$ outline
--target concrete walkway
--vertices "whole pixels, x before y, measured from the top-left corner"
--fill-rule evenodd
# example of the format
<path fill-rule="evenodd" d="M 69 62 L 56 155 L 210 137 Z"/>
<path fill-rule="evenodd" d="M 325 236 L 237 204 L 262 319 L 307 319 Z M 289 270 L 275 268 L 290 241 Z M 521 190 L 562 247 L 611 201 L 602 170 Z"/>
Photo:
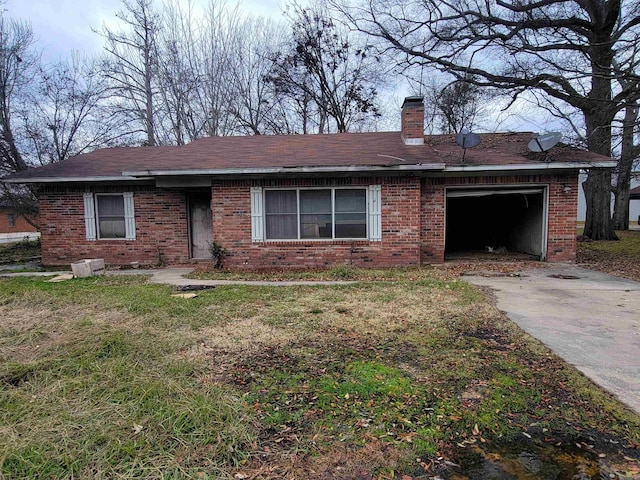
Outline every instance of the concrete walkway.
<path fill-rule="evenodd" d="M 40 232 L 16 232 L 14 233 L 0 233 L 0 244 L 14 243 L 18 242 L 27 241 L 34 241 L 40 239 Z"/>
<path fill-rule="evenodd" d="M 178 286 L 193 285 L 211 286 L 234 285 L 275 286 L 299 286 L 334 285 L 345 285 L 355 283 L 347 281 L 272 281 L 228 280 L 212 280 L 192 279 L 184 278 L 184 276 L 192 272 L 193 268 L 177 268 L 172 268 L 141 270 L 123 270 L 107 271 L 107 275 L 129 275 L 146 274 L 151 275 L 150 282 L 160 284 L 166 284 Z"/>
<path fill-rule="evenodd" d="M 469 276 L 463 278 L 475 285 L 490 287 L 496 295 L 498 307 L 527 332 L 541 341 L 566 361 L 574 366 L 592 380 L 615 395 L 624 403 L 640 414 L 640 283 L 592 271 L 573 265 L 552 265 L 548 268 L 525 270 L 520 277 L 480 276 Z"/>
<path fill-rule="evenodd" d="M 161 269 L 106 270 L 106 275 L 150 275 L 149 283 L 164 284 L 178 286 L 194 285 L 211 286 L 236 285 L 271 286 L 306 286 L 329 285 L 346 285 L 356 283 L 351 281 L 255 281 L 233 280 L 212 280 L 192 279 L 184 278 L 184 276 L 192 272 L 195 268 L 188 268 L 170 267 Z M 60 271 L 56 272 L 36 272 L 0 273 L 0 277 L 41 276 L 54 276 L 71 273 L 68 271 Z"/>

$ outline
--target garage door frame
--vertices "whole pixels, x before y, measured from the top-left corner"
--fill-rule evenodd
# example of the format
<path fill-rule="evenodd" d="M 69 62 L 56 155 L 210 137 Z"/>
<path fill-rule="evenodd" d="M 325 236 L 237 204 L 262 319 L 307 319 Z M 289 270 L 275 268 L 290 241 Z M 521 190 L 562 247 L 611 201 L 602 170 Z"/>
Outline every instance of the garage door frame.
<path fill-rule="evenodd" d="M 531 190 L 537 190 L 543 195 L 542 222 L 542 232 L 541 253 L 540 260 L 545 261 L 547 257 L 547 246 L 549 211 L 549 184 L 488 184 L 486 185 L 465 185 L 449 186 L 445 187 L 444 230 L 443 234 L 444 240 L 444 246 L 446 250 L 447 240 L 446 236 L 448 219 L 447 204 L 447 198 L 454 198 L 448 194 L 455 192 L 455 197 L 460 198 L 478 196 L 474 192 L 483 191 L 496 191 L 490 194 L 508 194 L 521 193 L 518 191 L 525 191 L 532 194 Z M 464 191 L 469 191 L 469 195 L 464 195 Z"/>

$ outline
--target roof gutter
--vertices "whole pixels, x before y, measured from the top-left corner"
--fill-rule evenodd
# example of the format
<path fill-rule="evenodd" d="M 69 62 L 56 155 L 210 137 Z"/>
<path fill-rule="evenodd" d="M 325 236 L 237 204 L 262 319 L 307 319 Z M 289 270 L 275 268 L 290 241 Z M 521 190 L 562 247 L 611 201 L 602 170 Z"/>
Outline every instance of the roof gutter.
<path fill-rule="evenodd" d="M 128 181 L 153 180 L 153 178 L 145 178 L 129 176 L 85 176 L 83 177 L 46 177 L 12 178 L 0 179 L 0 182 L 5 183 L 17 184 L 38 183 L 50 183 L 93 182 Z"/>
<path fill-rule="evenodd" d="M 508 171 L 543 170 L 568 170 L 599 168 L 613 168 L 618 164 L 614 161 L 603 161 L 590 163 L 582 162 L 555 162 L 531 164 L 494 165 L 473 165 L 449 166 L 444 168 L 444 172 L 487 172 Z"/>
<path fill-rule="evenodd" d="M 239 168 L 217 169 L 153 170 L 129 171 L 124 171 L 123 175 L 133 177 L 184 176 L 255 175 L 292 174 L 325 173 L 394 172 L 431 171 L 441 171 L 445 169 L 446 164 L 442 163 L 435 163 L 431 164 L 418 164 L 383 166 L 345 166 L 335 167 L 331 166 L 311 167 L 285 167 L 263 168 Z"/>

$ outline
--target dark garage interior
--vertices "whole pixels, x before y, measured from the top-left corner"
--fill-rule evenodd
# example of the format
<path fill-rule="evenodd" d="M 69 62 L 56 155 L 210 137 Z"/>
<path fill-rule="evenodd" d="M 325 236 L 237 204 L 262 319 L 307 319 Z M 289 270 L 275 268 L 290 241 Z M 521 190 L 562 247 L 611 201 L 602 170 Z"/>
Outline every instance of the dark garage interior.
<path fill-rule="evenodd" d="M 544 197 L 543 190 L 539 189 L 494 189 L 452 190 L 447 193 L 446 218 L 446 238 L 445 251 L 446 255 L 477 252 L 510 253 L 520 253 L 530 255 L 543 260 Z"/>

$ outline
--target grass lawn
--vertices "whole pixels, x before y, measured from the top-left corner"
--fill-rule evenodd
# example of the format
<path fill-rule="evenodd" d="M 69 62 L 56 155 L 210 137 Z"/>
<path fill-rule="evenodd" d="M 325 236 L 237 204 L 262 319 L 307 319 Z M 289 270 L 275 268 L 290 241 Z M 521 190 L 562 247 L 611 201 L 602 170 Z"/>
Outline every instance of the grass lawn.
<path fill-rule="evenodd" d="M 539 261 L 510 260 L 497 257 L 493 259 L 480 258 L 476 261 L 451 262 L 435 267 L 374 268 L 360 268 L 343 265 L 325 269 L 311 270 L 272 269 L 267 271 L 240 271 L 205 268 L 196 269 L 186 278 L 210 280 L 284 281 L 385 281 L 417 281 L 449 278 L 453 275 L 462 275 L 476 271 L 492 271 L 507 273 L 514 273 L 520 271 L 524 268 L 541 268 L 545 265 Z"/>
<path fill-rule="evenodd" d="M 578 243 L 577 262 L 583 264 L 588 267 L 608 273 L 640 281 L 640 231 L 635 230 L 631 231 L 620 231 L 616 232 L 619 238 L 619 241 L 602 241 L 582 242 Z"/>
<path fill-rule="evenodd" d="M 192 300 L 170 297 L 171 287 L 145 284 L 145 277 L 97 277 L 54 283 L 32 278 L 1 279 L 0 289 L 0 478 L 315 478 L 396 479 L 444 477 L 471 451 L 518 447 L 550 446 L 572 452 L 576 449 L 615 472 L 638 474 L 640 419 L 550 353 L 509 321 L 475 288 L 440 271 L 435 278 L 421 270 L 418 280 L 358 283 L 346 286 L 298 287 L 225 286 L 202 292 Z"/>

